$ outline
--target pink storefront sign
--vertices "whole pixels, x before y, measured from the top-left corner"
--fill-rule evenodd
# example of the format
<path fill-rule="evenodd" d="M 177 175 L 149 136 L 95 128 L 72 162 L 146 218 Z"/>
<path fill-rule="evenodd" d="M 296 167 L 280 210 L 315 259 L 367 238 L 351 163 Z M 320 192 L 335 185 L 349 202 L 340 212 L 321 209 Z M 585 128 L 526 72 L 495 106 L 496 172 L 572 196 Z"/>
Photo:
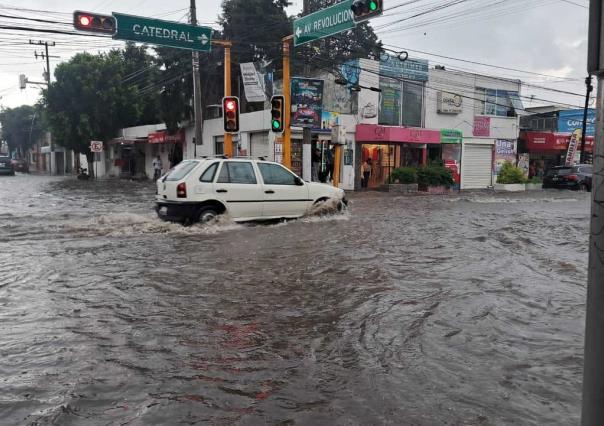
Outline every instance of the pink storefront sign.
<path fill-rule="evenodd" d="M 441 144 L 440 131 L 420 128 L 410 128 L 383 126 L 377 125 L 361 124 L 356 126 L 356 139 L 358 142 L 371 143 L 383 143 L 387 142 L 402 143 L 429 144 Z"/>
<path fill-rule="evenodd" d="M 491 123 L 491 117 L 485 117 L 479 116 L 474 118 L 473 136 L 478 137 L 490 137 Z"/>

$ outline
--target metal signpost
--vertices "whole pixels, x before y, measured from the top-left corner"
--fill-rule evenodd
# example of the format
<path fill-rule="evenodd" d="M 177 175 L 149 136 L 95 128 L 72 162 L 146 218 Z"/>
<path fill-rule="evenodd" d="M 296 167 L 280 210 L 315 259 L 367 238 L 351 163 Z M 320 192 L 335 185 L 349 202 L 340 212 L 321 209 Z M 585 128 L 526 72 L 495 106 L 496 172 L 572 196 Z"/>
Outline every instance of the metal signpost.
<path fill-rule="evenodd" d="M 112 13 L 117 22 L 117 31 L 113 37 L 114 39 L 134 41 L 143 43 L 207 52 L 211 50 L 212 32 L 211 28 L 178 23 L 174 22 L 117 13 Z"/>
<path fill-rule="evenodd" d="M 294 21 L 294 46 L 298 46 L 351 29 L 355 28 L 354 14 L 351 9 L 353 0 L 346 0 L 342 2 L 308 15 L 302 17 Z"/>
<path fill-rule="evenodd" d="M 103 151 L 103 142 L 101 141 L 91 141 L 90 149 L 93 154 L 94 152 L 94 178 L 97 179 L 97 162 L 100 161 L 99 156 Z"/>

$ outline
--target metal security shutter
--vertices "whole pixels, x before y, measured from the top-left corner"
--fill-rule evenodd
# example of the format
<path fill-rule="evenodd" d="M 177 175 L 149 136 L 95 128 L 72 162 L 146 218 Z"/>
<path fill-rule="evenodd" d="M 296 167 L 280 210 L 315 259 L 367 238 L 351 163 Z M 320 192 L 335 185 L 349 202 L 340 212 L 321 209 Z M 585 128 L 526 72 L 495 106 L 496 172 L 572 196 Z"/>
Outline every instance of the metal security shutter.
<path fill-rule="evenodd" d="M 463 189 L 483 189 L 492 186 L 492 146 L 488 145 L 473 145 L 467 144 L 464 148 L 464 155 L 462 161 L 462 175 Z"/>
<path fill-rule="evenodd" d="M 259 132 L 255 133 L 250 133 L 250 156 L 255 158 L 260 157 L 264 157 L 269 158 L 269 136 L 268 132 Z"/>

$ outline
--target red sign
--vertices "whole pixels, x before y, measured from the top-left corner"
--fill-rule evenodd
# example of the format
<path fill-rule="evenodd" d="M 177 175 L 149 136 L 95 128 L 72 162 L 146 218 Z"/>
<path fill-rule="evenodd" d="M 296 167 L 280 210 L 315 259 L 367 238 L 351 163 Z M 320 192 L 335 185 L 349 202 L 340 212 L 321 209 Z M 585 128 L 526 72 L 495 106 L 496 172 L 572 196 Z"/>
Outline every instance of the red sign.
<path fill-rule="evenodd" d="M 440 131 L 421 128 L 414 128 L 396 127 L 375 125 L 361 124 L 356 126 L 356 140 L 359 142 L 368 142 L 366 143 L 377 142 L 406 143 L 427 144 L 441 144 Z"/>
<path fill-rule="evenodd" d="M 568 150 L 570 140 L 572 135 L 567 133 L 541 132 L 526 131 L 521 133 L 519 137 L 527 142 L 527 150 L 531 152 L 558 151 L 564 151 Z M 594 144 L 594 136 L 586 136 L 585 141 L 585 147 L 587 152 L 592 152 Z M 579 140 L 578 145 L 578 149 L 580 149 L 581 141 Z"/>
<path fill-rule="evenodd" d="M 475 116 L 474 121 L 473 136 L 478 137 L 490 137 L 491 123 L 491 117 Z"/>
<path fill-rule="evenodd" d="M 148 140 L 149 144 L 154 144 L 177 143 L 183 143 L 185 140 L 184 130 L 179 130 L 176 135 L 170 135 L 165 131 L 161 131 L 148 134 Z"/>

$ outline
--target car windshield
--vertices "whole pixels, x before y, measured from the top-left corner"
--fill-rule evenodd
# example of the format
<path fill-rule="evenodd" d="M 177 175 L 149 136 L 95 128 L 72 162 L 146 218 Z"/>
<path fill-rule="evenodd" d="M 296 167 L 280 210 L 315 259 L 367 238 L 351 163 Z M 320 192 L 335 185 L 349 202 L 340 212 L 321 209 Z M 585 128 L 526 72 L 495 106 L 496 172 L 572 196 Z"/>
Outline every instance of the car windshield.
<path fill-rule="evenodd" d="M 165 178 L 165 181 L 176 181 L 181 180 L 187 176 L 199 163 L 198 161 L 183 161 L 170 171 Z"/>

